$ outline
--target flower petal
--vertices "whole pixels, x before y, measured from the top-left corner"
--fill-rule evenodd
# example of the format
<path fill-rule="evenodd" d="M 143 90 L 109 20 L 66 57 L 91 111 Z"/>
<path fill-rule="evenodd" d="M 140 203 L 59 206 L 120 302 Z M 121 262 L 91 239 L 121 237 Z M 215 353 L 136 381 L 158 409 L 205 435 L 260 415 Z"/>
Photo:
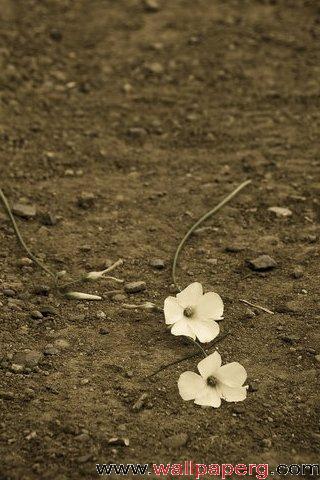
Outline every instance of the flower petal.
<path fill-rule="evenodd" d="M 181 374 L 179 378 L 178 383 L 179 392 L 183 400 L 188 400 L 195 399 L 199 392 L 204 389 L 205 383 L 201 376 L 191 371 L 188 371 Z"/>
<path fill-rule="evenodd" d="M 212 292 L 208 292 L 201 297 L 198 302 L 196 308 L 196 314 L 200 319 L 205 320 L 218 320 L 222 319 L 224 307 L 223 302 L 220 296 L 216 293 Z"/>
<path fill-rule="evenodd" d="M 183 318 L 183 307 L 180 305 L 175 297 L 170 296 L 165 299 L 164 304 L 164 309 L 165 323 L 167 324 L 171 324 L 175 323 Z"/>
<path fill-rule="evenodd" d="M 223 384 L 230 387 L 241 387 L 245 381 L 247 377 L 247 373 L 245 369 L 242 365 L 237 362 L 232 362 L 221 367 L 216 373 L 216 378 Z"/>
<path fill-rule="evenodd" d="M 193 338 L 195 341 L 196 336 L 190 328 L 187 321 L 184 319 L 177 321 L 171 328 L 171 333 L 176 336 L 184 335 L 185 336 Z"/>
<path fill-rule="evenodd" d="M 197 366 L 200 373 L 203 378 L 206 379 L 211 375 L 215 375 L 216 371 L 220 368 L 222 362 L 220 354 L 216 351 L 215 352 L 209 355 L 205 358 L 199 362 Z"/>
<path fill-rule="evenodd" d="M 194 403 L 198 405 L 207 406 L 211 406 L 217 408 L 221 405 L 221 399 L 219 394 L 216 388 L 209 387 L 205 387 L 203 393 L 196 397 Z"/>
<path fill-rule="evenodd" d="M 218 324 L 214 321 L 201 321 L 196 319 L 192 319 L 188 321 L 190 327 L 196 336 L 199 340 L 199 341 L 204 343 L 212 341 L 216 337 L 218 336 L 220 329 Z"/>
<path fill-rule="evenodd" d="M 247 394 L 247 387 L 237 387 L 233 388 L 223 384 L 219 384 L 217 388 L 219 393 L 222 398 L 228 402 L 237 402 L 242 401 L 246 398 Z"/>
<path fill-rule="evenodd" d="M 197 304 L 203 294 L 203 290 L 202 285 L 198 282 L 194 282 L 187 287 L 181 292 L 176 295 L 177 298 L 180 305 L 184 308 L 193 305 Z"/>

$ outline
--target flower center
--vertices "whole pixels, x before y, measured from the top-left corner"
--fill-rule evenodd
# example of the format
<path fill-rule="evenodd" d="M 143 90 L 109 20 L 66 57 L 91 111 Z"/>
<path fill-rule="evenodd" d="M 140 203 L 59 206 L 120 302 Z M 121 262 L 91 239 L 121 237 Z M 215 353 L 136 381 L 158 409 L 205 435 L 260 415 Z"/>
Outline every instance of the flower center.
<path fill-rule="evenodd" d="M 216 378 L 212 375 L 208 377 L 206 381 L 208 386 L 213 387 L 215 387 L 216 386 L 218 382 Z"/>
<path fill-rule="evenodd" d="M 183 313 L 185 317 L 190 318 L 194 315 L 194 311 L 193 307 L 189 306 L 184 309 Z"/>

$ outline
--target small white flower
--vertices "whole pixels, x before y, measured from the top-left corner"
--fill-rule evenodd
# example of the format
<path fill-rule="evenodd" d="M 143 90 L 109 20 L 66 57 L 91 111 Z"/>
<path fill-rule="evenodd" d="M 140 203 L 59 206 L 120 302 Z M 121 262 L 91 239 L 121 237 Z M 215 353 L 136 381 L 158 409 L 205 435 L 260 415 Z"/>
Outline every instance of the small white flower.
<path fill-rule="evenodd" d="M 179 392 L 183 400 L 194 400 L 195 405 L 210 406 L 217 408 L 221 405 L 221 398 L 229 402 L 238 402 L 246 399 L 247 390 L 247 386 L 242 386 L 248 376 L 245 369 L 239 362 L 234 362 L 221 366 L 221 356 L 217 351 L 202 360 L 198 363 L 198 368 L 200 375 L 190 371 L 182 373 L 178 381 Z"/>
<path fill-rule="evenodd" d="M 166 298 L 164 304 L 164 312 L 166 324 L 171 326 L 171 333 L 174 335 L 184 335 L 194 339 L 198 338 L 200 342 L 211 342 L 219 333 L 219 325 L 215 322 L 222 319 L 223 311 L 223 302 L 221 298 L 217 293 L 211 292 L 203 294 L 203 289 L 200 283 L 196 282 L 191 284 L 174 297 L 171 296 Z"/>
<path fill-rule="evenodd" d="M 74 291 L 72 292 L 67 292 L 65 295 L 67 298 L 81 300 L 102 300 L 102 297 L 95 295 L 79 292 Z"/>

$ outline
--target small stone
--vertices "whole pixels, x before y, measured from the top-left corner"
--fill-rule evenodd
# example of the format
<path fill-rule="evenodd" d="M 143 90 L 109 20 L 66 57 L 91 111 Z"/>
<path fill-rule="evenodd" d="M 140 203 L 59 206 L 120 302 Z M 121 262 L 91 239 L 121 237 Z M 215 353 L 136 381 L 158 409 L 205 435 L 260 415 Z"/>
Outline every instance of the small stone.
<path fill-rule="evenodd" d="M 143 2 L 144 8 L 146 12 L 155 13 L 159 11 L 160 10 L 160 6 L 157 0 L 144 0 Z"/>
<path fill-rule="evenodd" d="M 30 314 L 31 318 L 38 319 L 42 319 L 43 317 L 43 316 L 41 312 L 37 310 L 32 310 Z"/>
<path fill-rule="evenodd" d="M 160 270 L 165 268 L 165 262 L 161 259 L 155 258 L 150 260 L 150 266 L 156 269 Z"/>
<path fill-rule="evenodd" d="M 77 202 L 78 207 L 82 208 L 83 209 L 88 209 L 94 206 L 96 198 L 94 194 L 90 192 L 82 192 L 82 194 L 78 197 Z"/>
<path fill-rule="evenodd" d="M 262 439 L 261 443 L 264 448 L 271 448 L 272 444 L 272 443 L 271 439 L 267 438 L 266 439 Z"/>
<path fill-rule="evenodd" d="M 99 332 L 101 335 L 105 335 L 109 334 L 109 330 L 105 327 L 101 327 L 99 330 Z"/>
<path fill-rule="evenodd" d="M 24 366 L 19 364 L 12 364 L 11 367 L 11 371 L 14 373 L 19 373 L 23 372 L 24 368 Z"/>
<path fill-rule="evenodd" d="M 145 290 L 146 288 L 146 282 L 142 281 L 137 281 L 133 282 L 130 282 L 125 284 L 124 288 L 127 293 L 137 293 Z"/>
<path fill-rule="evenodd" d="M 62 39 L 62 33 L 57 29 L 51 29 L 49 33 L 51 39 L 55 41 L 61 41 Z"/>
<path fill-rule="evenodd" d="M 253 382 L 249 382 L 248 388 L 248 392 L 254 392 L 258 391 L 258 386 L 256 382 L 252 381 Z"/>
<path fill-rule="evenodd" d="M 130 443 L 129 438 L 125 437 L 123 438 L 117 437 L 113 437 L 108 440 L 108 444 L 111 445 L 128 446 L 129 446 Z"/>
<path fill-rule="evenodd" d="M 286 218 L 292 216 L 292 212 L 290 209 L 283 207 L 269 207 L 268 210 L 269 211 L 273 213 L 278 217 L 281 217 Z"/>
<path fill-rule="evenodd" d="M 80 380 L 79 384 L 82 386 L 88 385 L 90 382 L 91 381 L 87 378 L 84 378 Z"/>
<path fill-rule="evenodd" d="M 252 269 L 258 271 L 263 271 L 272 269 L 276 267 L 277 265 L 276 261 L 271 257 L 268 255 L 262 255 L 254 259 L 249 261 L 249 264 Z"/>
<path fill-rule="evenodd" d="M 83 434 L 80 434 L 76 436 L 75 435 L 75 440 L 82 443 L 88 442 L 90 439 L 90 435 L 86 433 L 81 433 Z"/>
<path fill-rule="evenodd" d="M 245 318 L 254 318 L 256 315 L 254 311 L 248 308 L 246 308 L 245 314 Z"/>
<path fill-rule="evenodd" d="M 54 226 L 58 223 L 58 219 L 52 214 L 48 212 L 44 213 L 40 216 L 40 221 L 43 225 L 48 226 Z"/>
<path fill-rule="evenodd" d="M 244 250 L 244 246 L 237 244 L 230 244 L 225 247 L 225 251 L 229 253 L 237 253 Z"/>
<path fill-rule="evenodd" d="M 137 412 L 141 410 L 145 406 L 147 398 L 148 398 L 148 394 L 144 393 L 140 396 L 140 397 L 134 404 L 132 408 L 133 411 Z"/>
<path fill-rule="evenodd" d="M 22 257 L 22 258 L 18 260 L 17 265 L 20 267 L 24 267 L 28 266 L 28 267 L 33 265 L 33 261 L 30 258 L 26 257 Z"/>
<path fill-rule="evenodd" d="M 41 313 L 44 317 L 57 315 L 57 313 L 56 309 L 55 309 L 49 305 L 47 305 L 39 308 L 39 309 Z"/>
<path fill-rule="evenodd" d="M 16 293 L 14 290 L 10 289 L 4 289 L 3 292 L 4 295 L 8 297 L 13 297 L 17 294 Z"/>
<path fill-rule="evenodd" d="M 127 300 L 127 296 L 124 294 L 116 294 L 112 297 L 114 301 L 118 302 L 122 302 L 126 300 Z"/>
<path fill-rule="evenodd" d="M 293 344 L 299 341 L 300 339 L 300 337 L 295 335 L 283 335 L 280 337 L 282 341 L 289 344 Z"/>
<path fill-rule="evenodd" d="M 57 355 L 59 354 L 59 350 L 52 345 L 54 344 L 47 344 L 44 349 L 43 353 L 48 356 Z"/>
<path fill-rule="evenodd" d="M 318 355 L 314 355 L 316 356 L 314 357 L 317 362 L 320 363 L 320 354 L 316 354 Z"/>
<path fill-rule="evenodd" d="M 156 75 L 160 75 L 164 73 L 164 69 L 163 65 L 157 62 L 153 62 L 151 63 L 147 63 L 145 66 L 147 72 Z"/>
<path fill-rule="evenodd" d="M 36 215 L 36 208 L 34 205 L 30 205 L 21 203 L 15 203 L 12 207 L 12 211 L 15 215 L 25 219 L 34 218 Z"/>
<path fill-rule="evenodd" d="M 99 311 L 96 313 L 96 317 L 99 319 L 106 319 L 107 316 L 105 312 L 103 311 Z"/>
<path fill-rule="evenodd" d="M 47 296 L 48 295 L 50 291 L 50 287 L 47 285 L 38 285 L 34 287 L 34 293 L 37 295 L 43 296 Z"/>
<path fill-rule="evenodd" d="M 292 273 L 292 277 L 296 279 L 300 279 L 299 278 L 303 277 L 304 273 L 303 268 L 300 266 L 296 266 L 293 271 Z"/>
<path fill-rule="evenodd" d="M 214 258 L 210 258 L 206 260 L 207 264 L 211 265 L 212 266 L 216 266 L 218 263 L 218 259 Z"/>
<path fill-rule="evenodd" d="M 185 433 L 180 433 L 168 437 L 165 443 L 167 448 L 169 449 L 174 448 L 172 449 L 177 449 L 185 446 L 187 443 L 189 439 L 188 435 Z"/>
<path fill-rule="evenodd" d="M 54 341 L 54 346 L 58 348 L 59 349 L 68 349 L 70 347 L 70 343 L 67 340 L 62 338 L 59 338 Z"/>
<path fill-rule="evenodd" d="M 132 137 L 133 138 L 142 138 L 146 136 L 147 136 L 147 132 L 144 128 L 140 127 L 133 127 L 128 129 L 128 135 Z"/>

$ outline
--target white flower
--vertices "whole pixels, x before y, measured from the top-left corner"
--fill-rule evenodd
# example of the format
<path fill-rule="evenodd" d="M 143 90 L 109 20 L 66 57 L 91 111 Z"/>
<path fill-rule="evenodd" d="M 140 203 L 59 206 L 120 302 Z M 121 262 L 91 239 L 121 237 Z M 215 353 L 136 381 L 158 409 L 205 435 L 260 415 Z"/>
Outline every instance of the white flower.
<path fill-rule="evenodd" d="M 223 302 L 221 298 L 217 293 L 211 292 L 203 294 L 203 289 L 200 283 L 196 282 L 191 284 L 174 297 L 171 296 L 166 298 L 164 304 L 164 312 L 166 324 L 171 325 L 171 333 L 174 335 L 184 335 L 194 339 L 198 338 L 200 342 L 211 342 L 219 333 L 219 325 L 215 322 L 222 319 L 223 311 Z"/>
<path fill-rule="evenodd" d="M 79 292 L 73 291 L 75 292 L 68 292 L 64 295 L 68 298 L 80 300 L 102 300 L 102 297 L 95 295 Z"/>
<path fill-rule="evenodd" d="M 221 366 L 221 356 L 217 351 L 198 362 L 198 368 L 200 375 L 190 371 L 185 372 L 179 377 L 178 384 L 179 392 L 183 400 L 194 400 L 195 405 L 210 406 L 217 408 L 221 405 L 221 397 L 228 402 L 237 402 L 246 399 L 247 386 L 242 386 L 247 377 L 246 369 L 237 362 L 234 362 Z"/>

